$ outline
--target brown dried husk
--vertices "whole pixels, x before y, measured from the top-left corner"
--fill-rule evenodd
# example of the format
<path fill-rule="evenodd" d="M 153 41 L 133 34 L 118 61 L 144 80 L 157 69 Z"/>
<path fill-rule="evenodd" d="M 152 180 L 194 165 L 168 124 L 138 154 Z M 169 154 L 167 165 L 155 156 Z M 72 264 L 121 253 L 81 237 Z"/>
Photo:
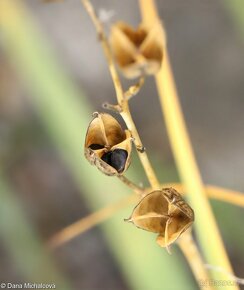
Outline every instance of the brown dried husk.
<path fill-rule="evenodd" d="M 110 39 L 110 43 L 113 54 L 116 61 L 121 70 L 127 78 L 135 78 L 145 74 L 149 75 L 157 73 L 160 69 L 163 57 L 164 44 L 161 38 L 158 37 L 159 31 L 161 28 L 159 23 L 157 23 L 152 27 L 150 29 L 141 24 L 135 30 L 130 26 L 122 22 L 118 22 L 112 26 L 111 30 Z"/>
<path fill-rule="evenodd" d="M 95 166 L 106 175 L 111 176 L 123 174 L 128 168 L 131 162 L 132 142 L 131 134 L 129 130 L 123 130 L 117 120 L 110 115 L 106 113 L 94 113 L 94 118 L 89 125 L 86 135 L 85 142 L 85 146 L 84 150 L 85 152 L 85 156 L 90 163 Z M 128 154 L 127 158 L 123 172 L 119 173 L 117 170 L 101 159 L 104 154 L 115 149 L 121 149 L 126 150 Z M 98 144 L 105 147 L 104 148 L 95 150 L 88 147 L 93 144 Z"/>
<path fill-rule="evenodd" d="M 178 239 L 182 233 L 188 229 L 192 224 L 194 220 L 194 213 L 190 206 L 185 202 L 181 196 L 175 189 L 171 188 L 166 188 L 154 191 L 144 196 L 134 209 L 130 218 L 125 221 L 131 222 L 139 228 L 159 234 L 157 238 L 158 244 L 162 247 L 167 247 Z"/>

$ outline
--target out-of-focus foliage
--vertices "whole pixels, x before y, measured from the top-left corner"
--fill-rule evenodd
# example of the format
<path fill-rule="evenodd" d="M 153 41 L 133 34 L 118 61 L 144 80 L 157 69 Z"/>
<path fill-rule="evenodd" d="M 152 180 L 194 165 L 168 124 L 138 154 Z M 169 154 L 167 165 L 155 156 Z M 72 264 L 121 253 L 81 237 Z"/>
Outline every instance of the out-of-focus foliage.
<path fill-rule="evenodd" d="M 95 168 L 90 166 L 83 156 L 83 143 L 87 126 L 91 119 L 92 109 L 88 100 L 85 96 L 70 80 L 63 70 L 50 46 L 39 32 L 34 21 L 19 1 L 9 0 L 0 0 L 0 15 L 2 28 L 1 45 L 8 60 L 19 75 L 30 92 L 31 102 L 39 116 L 41 123 L 48 133 L 55 147 L 69 169 L 73 178 L 80 188 L 81 202 L 86 202 L 90 209 L 94 210 L 114 201 L 130 192 L 114 178 L 105 177 Z M 106 238 L 107 243 L 125 277 L 130 288 L 135 289 L 162 289 L 162 285 L 167 285 L 164 289 L 195 289 L 196 286 L 180 256 L 174 247 L 170 256 L 155 244 L 155 235 L 138 230 L 123 222 L 123 218 L 128 217 L 132 209 L 120 212 L 113 218 L 103 224 L 101 228 Z M 49 275 L 56 276 L 55 281 L 60 285 L 65 283 L 54 268 L 53 263 L 41 246 L 38 236 L 32 228 L 11 191 L 6 185 L 7 181 L 1 181 L 0 195 L 1 199 L 0 212 L 1 238 L 17 265 L 21 266 L 25 277 L 34 280 L 38 278 L 48 279 Z M 243 251 L 242 234 L 241 236 L 242 220 L 239 215 L 240 210 L 218 203 L 215 207 L 218 219 L 227 244 L 234 243 L 236 247 Z M 242 0 L 225 1 L 233 10 L 233 19 L 238 21 L 238 28 L 243 27 L 243 8 Z M 157 153 L 153 157 L 156 170 L 163 179 L 174 181 L 175 174 L 174 170 L 162 167 L 159 163 Z M 138 173 L 132 170 L 140 167 L 133 164 L 128 173 L 133 180 L 140 180 Z M 35 272 L 33 266 L 36 262 L 42 269 L 49 270 L 42 273 Z M 65 285 L 64 290 L 68 289 L 69 285 Z M 5 9 L 1 9 L 4 2 Z M 87 251 L 83 247 L 80 251 Z M 62 5 L 62 1 L 56 5 Z"/>
<path fill-rule="evenodd" d="M 235 0 L 231 1 L 225 0 L 225 2 L 224 2 L 227 8 L 232 13 L 230 13 L 233 19 L 234 26 L 235 24 L 237 29 L 237 30 L 241 35 L 244 40 L 244 10 L 243 1 L 241 0 Z"/>
<path fill-rule="evenodd" d="M 50 258 L 49 255 L 44 248 L 38 235 L 29 222 L 23 211 L 20 202 L 8 186 L 1 176 L 0 181 L 0 238 L 4 241 L 6 250 L 14 261 L 16 267 L 21 274 L 26 278 L 28 282 L 37 283 L 46 283 L 53 284 L 60 289 L 71 289 L 61 274 L 56 271 L 56 266 Z M 13 282 L 11 281 L 0 281 L 3 282 Z"/>

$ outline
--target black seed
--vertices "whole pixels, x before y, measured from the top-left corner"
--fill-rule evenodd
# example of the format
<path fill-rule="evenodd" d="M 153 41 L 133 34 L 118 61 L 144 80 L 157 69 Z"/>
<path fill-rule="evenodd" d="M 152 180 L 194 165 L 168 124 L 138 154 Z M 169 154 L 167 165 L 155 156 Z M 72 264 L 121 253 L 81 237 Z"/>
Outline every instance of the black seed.
<path fill-rule="evenodd" d="M 121 173 L 124 169 L 128 155 L 127 151 L 122 149 L 116 149 L 113 151 L 111 151 L 104 154 L 101 159 L 114 168 L 119 172 L 117 173 Z"/>
<path fill-rule="evenodd" d="M 112 152 L 110 151 L 106 153 L 100 158 L 103 160 L 103 161 L 110 165 L 111 165 L 111 158 Z"/>
<path fill-rule="evenodd" d="M 111 166 L 115 168 L 120 174 L 124 169 L 128 155 L 127 151 L 122 149 L 116 149 L 112 152 L 111 159 Z"/>
<path fill-rule="evenodd" d="M 95 150 L 103 149 L 105 147 L 103 145 L 97 144 L 91 144 L 89 147 L 90 149 Z"/>

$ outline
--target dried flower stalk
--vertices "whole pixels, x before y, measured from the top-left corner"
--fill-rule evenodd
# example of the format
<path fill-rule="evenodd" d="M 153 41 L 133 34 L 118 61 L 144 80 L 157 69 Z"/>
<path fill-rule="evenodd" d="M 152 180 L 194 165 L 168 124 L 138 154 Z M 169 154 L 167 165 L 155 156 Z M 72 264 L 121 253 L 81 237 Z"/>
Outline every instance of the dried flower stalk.
<path fill-rule="evenodd" d="M 95 12 L 91 4 L 88 0 L 80 0 L 86 9 L 92 20 L 94 24 L 103 48 L 108 64 L 111 75 L 114 85 L 118 104 L 116 105 L 115 110 L 116 108 L 124 120 L 134 139 L 134 143 L 137 149 L 138 153 L 140 159 L 146 174 L 151 185 L 154 189 L 159 189 L 159 183 L 153 170 L 151 164 L 142 144 L 141 140 L 136 127 L 132 118 L 129 108 L 128 102 L 128 98 L 124 98 L 124 93 L 115 66 L 113 62 L 112 55 L 106 37 L 104 33 L 103 28 L 100 22 L 96 16 Z"/>
<path fill-rule="evenodd" d="M 189 200 L 196 211 L 197 218 L 196 227 L 197 233 L 205 255 L 210 264 L 217 264 L 225 269 L 229 273 L 233 273 L 232 268 L 217 226 L 213 213 L 206 195 L 199 171 L 197 166 L 192 148 L 184 120 L 179 101 L 173 75 L 170 64 L 167 49 L 165 49 L 164 60 L 163 65 L 160 71 L 156 76 L 156 81 L 163 114 L 164 114 L 166 124 L 173 152 L 179 172 L 188 193 Z M 159 18 L 157 12 L 154 0 L 139 0 L 143 21 L 148 26 L 153 26 L 155 22 L 159 22 Z M 225 274 L 218 273 L 213 276 L 218 280 L 228 280 L 228 278 Z M 239 286 L 233 286 L 233 289 L 239 289 Z M 211 237 L 211 243 L 209 243 L 209 237 Z M 158 37 L 164 37 L 164 33 L 162 35 Z"/>
<path fill-rule="evenodd" d="M 133 195 L 130 195 L 125 198 L 120 200 L 117 202 L 100 209 L 93 213 L 69 225 L 58 232 L 51 237 L 48 244 L 54 248 L 64 244 L 64 243 L 68 242 L 74 238 L 109 218 L 111 218 L 117 211 L 121 210 L 127 206 L 133 204 L 139 200 L 140 195 L 143 196 L 148 193 L 152 191 L 153 188 L 143 189 L 135 185 L 128 180 L 122 174 L 118 177 L 137 194 Z M 209 185 L 204 188 L 209 198 L 215 199 L 220 201 L 229 203 L 237 206 L 244 207 L 244 193 L 234 191 L 219 187 Z M 184 194 L 184 192 L 182 184 L 176 183 L 162 184 L 160 186 L 161 188 L 172 187 L 176 189 Z M 121 204 L 121 207 L 118 205 Z M 127 204 L 126 199 L 128 202 Z"/>
<path fill-rule="evenodd" d="M 94 23 L 98 33 L 99 37 L 101 40 L 108 63 L 110 71 L 115 87 L 118 104 L 113 107 L 118 110 L 125 122 L 128 128 L 131 132 L 134 139 L 134 142 L 136 146 L 138 151 L 140 151 L 139 157 L 141 161 L 149 181 L 153 189 L 159 189 L 159 183 L 152 168 L 148 158 L 143 149 L 143 146 L 138 133 L 135 125 L 131 116 L 129 108 L 127 99 L 124 99 L 124 95 L 120 81 L 115 68 L 111 54 L 110 48 L 108 44 L 101 24 L 97 18 L 92 6 L 88 0 L 84 0 L 82 1 L 87 11 Z M 207 277 L 207 273 L 204 268 L 203 264 L 197 265 L 202 268 L 201 273 L 205 273 L 204 277 L 198 277 L 198 279 L 205 278 Z M 209 289 L 212 287 L 208 287 Z"/>
<path fill-rule="evenodd" d="M 113 153 L 112 149 L 116 146 L 118 142 L 127 141 L 122 137 L 122 130 L 114 118 L 106 114 L 97 114 L 96 118 L 91 122 L 88 128 L 85 144 L 85 155 L 91 163 L 96 165 L 103 172 L 108 175 L 115 175 L 116 173 L 115 168 L 120 173 L 117 168 L 102 158 L 107 154 Z M 119 23 L 120 28 L 129 38 L 135 47 L 137 42 L 139 46 L 138 49 L 140 54 L 147 52 L 148 57 L 150 52 L 146 49 L 151 49 L 152 54 L 153 54 L 160 50 L 163 54 L 163 44 L 159 47 L 156 46 L 161 42 L 156 39 L 156 32 L 158 33 L 160 29 L 160 24 L 156 25 L 157 31 L 154 26 L 147 34 L 146 30 L 142 29 L 136 32 L 132 31 L 127 25 Z M 166 222 L 164 232 L 159 232 L 160 236 L 158 239 L 158 243 L 163 247 L 168 247 L 168 245 L 177 239 L 192 223 L 194 214 L 192 210 L 191 220 L 185 224 L 185 217 L 179 214 L 177 217 L 173 216 L 173 208 L 177 207 L 171 201 L 168 206 L 169 213 L 169 218 Z M 89 2 L 85 0 L 84 1 L 89 8 L 88 12 L 93 14 L 92 20 L 96 21 L 95 25 L 99 26 L 99 35 L 105 49 L 106 56 L 110 59 L 110 67 L 114 67 L 112 55 L 101 24 L 97 18 L 93 9 Z M 118 111 L 124 119 L 131 116 L 129 109 L 128 101 L 124 93 L 117 96 L 118 105 L 113 106 L 113 109 L 119 108 Z M 173 195 L 178 204 L 186 204 L 178 193 L 171 191 L 167 199 L 163 199 L 166 201 Z M 119 29 L 115 28 L 116 33 L 112 31 L 112 36 L 115 35 L 112 42 L 114 46 L 118 38 Z M 116 74 L 116 82 L 120 81 L 114 68 L 111 73 L 112 76 Z M 159 186 L 157 179 L 153 182 L 149 179 L 153 187 Z M 131 119 L 127 124 L 135 127 L 135 123 Z M 124 96 L 122 104 L 120 102 L 120 95 Z M 137 148 L 140 153 L 146 153 L 141 149 Z M 147 69 L 151 65 L 148 58 Z M 159 60 L 158 58 L 157 61 L 162 61 L 162 54 Z M 142 205 L 147 197 L 143 198 Z M 133 135 L 135 143 L 137 138 Z M 163 242 L 162 237 L 168 241 Z M 118 84 L 114 81 L 115 88 Z M 134 132 L 139 136 L 135 128 Z M 154 173 L 150 164 L 150 168 L 154 175 Z M 123 50 L 119 52 L 122 56 Z M 124 52 L 125 56 L 128 52 Z M 122 89 L 122 85 L 118 87 Z M 181 227 L 183 223 L 185 227 Z M 106 154 L 106 150 L 109 150 Z"/>
<path fill-rule="evenodd" d="M 141 151 L 141 156 L 139 156 L 143 165 L 152 187 L 157 190 L 159 184 L 154 173 L 146 154 L 142 155 L 144 152 L 142 144 L 136 128 L 131 116 L 129 109 L 128 103 L 128 99 L 124 97 L 124 93 L 121 86 L 111 55 L 110 47 L 109 47 L 101 24 L 96 16 L 93 8 L 88 0 L 82 0 L 83 3 L 91 17 L 95 25 L 100 39 L 105 52 L 115 87 L 116 92 L 117 96 L 118 104 L 114 106 L 108 105 L 119 112 L 125 121 L 134 138 L 134 142 L 136 146 L 138 151 Z M 156 25 L 160 25 L 154 5 L 153 1 L 149 1 L 141 0 L 140 4 L 144 13 L 145 18 L 143 22 L 147 28 L 151 28 Z M 195 264 L 201 271 L 193 271 L 197 279 L 207 278 L 208 276 L 202 262 L 202 260 L 198 259 Z M 165 234 L 166 245 L 167 247 L 168 233 L 166 228 Z M 164 39 L 163 27 L 161 30 L 161 39 Z M 166 64 L 168 60 L 166 50 L 165 51 L 166 59 Z M 186 252 L 187 257 L 189 258 L 189 252 Z M 144 8 L 149 7 L 149 12 Z M 205 288 L 212 289 L 209 285 Z M 193 243 L 195 242 L 192 239 L 189 240 Z M 153 15 L 154 18 L 149 19 Z M 163 69 L 159 70 L 163 72 Z M 166 221 L 166 227 L 167 228 L 167 223 Z M 190 232 L 187 234 L 190 235 Z M 197 189 L 201 189 L 200 187 Z"/>
<path fill-rule="evenodd" d="M 47 244 L 51 248 L 55 248 L 62 245 L 88 230 L 94 226 L 104 221 L 115 214 L 120 210 L 133 203 L 138 200 L 138 195 L 129 195 L 122 199 L 117 202 L 107 206 L 69 225 L 58 232 L 51 237 Z"/>

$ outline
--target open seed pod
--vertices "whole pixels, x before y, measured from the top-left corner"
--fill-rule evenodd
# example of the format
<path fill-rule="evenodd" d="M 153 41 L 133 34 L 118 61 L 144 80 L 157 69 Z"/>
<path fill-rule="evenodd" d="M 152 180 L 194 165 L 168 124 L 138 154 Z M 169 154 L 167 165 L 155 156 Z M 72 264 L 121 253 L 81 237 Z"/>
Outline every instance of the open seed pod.
<path fill-rule="evenodd" d="M 154 232 L 159 234 L 157 240 L 158 244 L 162 247 L 167 247 L 179 238 L 181 234 L 185 231 L 190 227 L 194 220 L 194 213 L 190 206 L 185 202 L 181 196 L 175 189 L 171 188 L 166 188 L 154 191 L 144 196 L 138 204 L 134 209 L 130 218 L 125 221 L 131 222 L 139 228 L 149 231 Z"/>
<path fill-rule="evenodd" d="M 150 29 L 140 24 L 137 29 L 134 30 L 132 27 L 122 22 L 118 22 L 112 26 L 110 36 L 110 43 L 113 54 L 116 61 L 118 65 L 124 74 L 128 78 L 135 78 L 145 74 L 149 75 L 157 73 L 160 69 L 163 57 L 164 41 L 158 35 L 161 28 L 160 23 L 155 23 L 155 25 Z"/>
<path fill-rule="evenodd" d="M 90 163 L 95 166 L 105 174 L 111 176 L 123 174 L 128 168 L 130 164 L 131 159 L 132 145 L 132 139 L 131 134 L 129 130 L 123 130 L 117 120 L 110 115 L 106 113 L 94 113 L 94 118 L 89 125 L 86 135 L 85 142 L 85 156 Z"/>

